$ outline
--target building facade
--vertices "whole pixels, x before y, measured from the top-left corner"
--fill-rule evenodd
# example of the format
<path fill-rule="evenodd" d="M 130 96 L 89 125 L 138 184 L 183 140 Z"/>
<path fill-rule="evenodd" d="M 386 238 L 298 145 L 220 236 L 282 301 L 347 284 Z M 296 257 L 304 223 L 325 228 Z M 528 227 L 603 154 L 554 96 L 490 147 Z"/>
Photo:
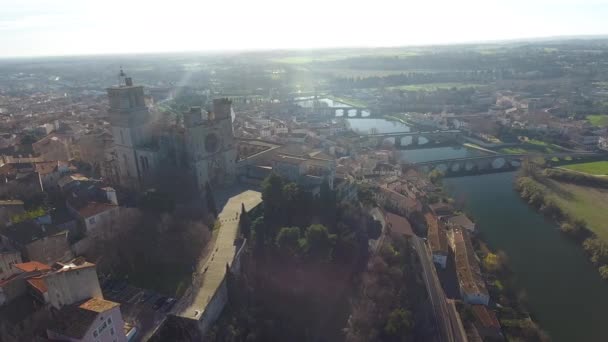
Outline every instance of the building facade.
<path fill-rule="evenodd" d="M 201 107 L 194 107 L 184 115 L 185 141 L 191 172 L 194 176 L 199 190 L 204 190 L 206 183 L 220 186 L 234 181 L 236 172 L 237 152 L 236 144 L 234 140 L 232 121 L 232 110 L 231 101 L 227 99 L 214 99 L 212 111 L 204 119 Z"/>
<path fill-rule="evenodd" d="M 125 187 L 133 189 L 140 189 L 154 180 L 154 172 L 158 157 L 158 149 L 155 145 L 151 129 L 151 116 L 145 101 L 143 86 L 134 86 L 131 78 L 126 76 L 121 70 L 121 84 L 107 89 L 109 104 L 109 114 L 114 144 L 114 152 L 116 156 L 115 164 L 120 184 Z"/>

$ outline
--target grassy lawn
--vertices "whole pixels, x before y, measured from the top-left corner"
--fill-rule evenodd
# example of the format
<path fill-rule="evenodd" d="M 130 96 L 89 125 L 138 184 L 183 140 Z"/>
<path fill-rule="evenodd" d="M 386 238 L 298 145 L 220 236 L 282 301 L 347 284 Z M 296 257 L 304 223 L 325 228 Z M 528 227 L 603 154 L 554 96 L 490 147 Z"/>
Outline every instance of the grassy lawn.
<path fill-rule="evenodd" d="M 422 84 L 404 85 L 392 87 L 388 89 L 395 89 L 409 91 L 435 91 L 439 89 L 449 89 L 454 88 L 458 89 L 469 88 L 474 88 L 483 87 L 483 84 L 465 83 L 461 83 L 456 82 L 452 83 L 434 83 Z"/>
<path fill-rule="evenodd" d="M 590 115 L 586 116 L 587 121 L 594 126 L 600 127 L 604 127 L 608 126 L 608 115 Z"/>
<path fill-rule="evenodd" d="M 551 195 L 562 210 L 573 217 L 583 219 L 586 223 L 589 229 L 593 231 L 597 236 L 608 242 L 608 226 L 606 223 L 606 212 L 608 212 L 608 190 L 604 189 L 599 189 L 572 184 L 559 182 L 554 180 L 548 180 L 549 188 Z"/>
<path fill-rule="evenodd" d="M 538 153 L 556 153 L 564 151 L 560 146 L 533 139 L 528 139 L 527 141 L 519 145 L 515 146 L 502 148 L 498 150 L 498 152 L 508 154 L 515 154 Z"/>
<path fill-rule="evenodd" d="M 594 175 L 608 175 L 608 161 L 597 161 L 595 162 L 590 162 L 586 163 L 574 164 L 563 166 L 564 168 L 575 171 L 582 172 Z"/>

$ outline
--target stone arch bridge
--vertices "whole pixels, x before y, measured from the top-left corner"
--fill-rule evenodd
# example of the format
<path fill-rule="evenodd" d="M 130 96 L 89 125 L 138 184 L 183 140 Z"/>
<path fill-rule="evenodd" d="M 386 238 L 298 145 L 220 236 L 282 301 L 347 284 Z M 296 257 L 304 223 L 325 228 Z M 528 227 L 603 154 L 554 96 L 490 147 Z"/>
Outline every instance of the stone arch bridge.
<path fill-rule="evenodd" d="M 388 139 L 392 140 L 394 147 L 398 149 L 413 148 L 435 147 L 450 144 L 457 143 L 462 135 L 462 132 L 458 130 L 445 130 L 441 131 L 432 131 L 422 132 L 424 131 L 406 132 L 380 133 L 376 134 L 361 135 L 360 139 L 363 145 L 367 147 L 381 147 Z"/>
<path fill-rule="evenodd" d="M 341 106 L 336 106 L 334 107 L 327 107 L 305 108 L 300 108 L 298 111 L 313 114 L 317 114 L 327 116 L 343 117 L 354 118 L 368 118 L 377 117 L 373 113 L 378 111 L 373 111 L 369 108 L 363 107 Z"/>
<path fill-rule="evenodd" d="M 442 172 L 447 176 L 454 176 L 480 174 L 511 171 L 520 167 L 523 160 L 529 158 L 541 157 L 547 160 L 568 160 L 565 158 L 571 158 L 571 160 L 580 160 L 599 157 L 599 153 L 589 152 L 574 152 L 566 153 L 538 154 L 497 154 L 471 157 L 447 159 L 422 162 L 408 164 L 404 163 L 403 166 L 413 166 L 424 172 L 429 172 L 433 170 L 437 170 Z"/>

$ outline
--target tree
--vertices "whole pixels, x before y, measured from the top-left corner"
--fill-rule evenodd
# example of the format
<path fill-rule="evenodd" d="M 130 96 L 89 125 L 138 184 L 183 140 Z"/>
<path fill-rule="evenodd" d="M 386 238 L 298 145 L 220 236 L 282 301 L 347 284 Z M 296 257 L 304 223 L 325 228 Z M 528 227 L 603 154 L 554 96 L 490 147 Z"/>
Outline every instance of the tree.
<path fill-rule="evenodd" d="M 442 171 L 435 169 L 429 173 L 429 179 L 433 184 L 438 185 L 440 184 L 443 177 L 444 177 L 444 173 Z"/>
<path fill-rule="evenodd" d="M 272 172 L 262 183 L 262 197 L 264 204 L 265 217 L 269 223 L 280 225 L 283 222 L 280 222 L 283 215 L 284 204 L 283 189 L 284 183 L 281 177 Z"/>
<path fill-rule="evenodd" d="M 320 211 L 323 218 L 326 223 L 333 226 L 336 221 L 336 204 L 337 204 L 335 191 L 330 188 L 329 184 L 326 180 L 321 183 L 319 197 Z"/>
<path fill-rule="evenodd" d="M 205 191 L 206 203 L 208 211 L 214 215 L 214 217 L 218 217 L 218 214 L 214 197 L 209 183 L 208 181 L 205 185 Z"/>
<path fill-rule="evenodd" d="M 384 328 L 384 332 L 390 337 L 401 341 L 401 337 L 407 335 L 412 326 L 412 317 L 411 312 L 405 309 L 401 308 L 397 308 L 388 315 L 388 319 L 386 324 Z"/>
<path fill-rule="evenodd" d="M 251 234 L 251 227 L 252 223 L 248 213 L 245 208 L 243 202 L 242 204 L 241 211 L 239 219 L 239 229 L 241 234 L 247 239 L 249 239 Z"/>
<path fill-rule="evenodd" d="M 139 207 L 144 211 L 150 213 L 159 214 L 171 212 L 175 209 L 175 201 L 168 193 L 151 190 L 145 192 L 145 194 L 141 197 Z"/>
<path fill-rule="evenodd" d="M 369 239 L 373 239 L 375 240 L 379 238 L 381 236 L 382 232 L 382 223 L 370 217 L 368 220 L 367 231 L 367 232 Z"/>
<path fill-rule="evenodd" d="M 307 228 L 303 239 L 300 244 L 307 255 L 315 259 L 322 260 L 330 260 L 333 249 L 336 242 L 336 234 L 330 234 L 325 226 L 320 224 L 313 224 Z"/>
<path fill-rule="evenodd" d="M 375 206 L 375 201 L 374 197 L 373 192 L 370 186 L 365 184 L 362 184 L 358 186 L 357 191 L 357 196 L 361 203 L 366 206 Z"/>
<path fill-rule="evenodd" d="M 266 238 L 266 230 L 264 216 L 261 216 L 254 220 L 252 224 L 252 229 L 255 233 L 255 247 L 258 252 L 262 251 L 264 247 Z"/>
<path fill-rule="evenodd" d="M 608 280 L 608 265 L 604 265 L 599 268 L 600 277 L 601 276 L 603 280 Z"/>
<path fill-rule="evenodd" d="M 284 227 L 280 229 L 276 239 L 276 244 L 280 251 L 285 254 L 291 256 L 295 256 L 298 254 L 299 250 L 300 228 L 296 227 Z"/>

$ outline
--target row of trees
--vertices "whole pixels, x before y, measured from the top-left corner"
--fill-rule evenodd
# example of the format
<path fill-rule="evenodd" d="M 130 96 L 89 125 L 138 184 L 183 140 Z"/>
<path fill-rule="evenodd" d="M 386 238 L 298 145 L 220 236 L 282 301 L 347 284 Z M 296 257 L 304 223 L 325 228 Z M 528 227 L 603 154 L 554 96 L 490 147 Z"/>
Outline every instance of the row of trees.
<path fill-rule="evenodd" d="M 247 238 L 252 238 L 255 252 L 257 256 L 274 254 L 283 257 L 319 261 L 345 261 L 360 260 L 366 256 L 368 238 L 378 238 L 381 231 L 379 223 L 375 221 L 357 205 L 347 204 L 338 204 L 335 192 L 330 189 L 327 183 L 322 184 L 319 196 L 314 197 L 294 183 L 288 182 L 272 173 L 263 183 L 262 188 L 263 206 L 262 215 L 254 218 L 242 208 L 239 225 L 242 235 Z"/>
<path fill-rule="evenodd" d="M 522 198 L 526 200 L 529 204 L 547 216 L 559 222 L 561 231 L 577 240 L 582 242 L 583 247 L 590 257 L 591 261 L 597 266 L 602 278 L 608 280 L 608 244 L 601 239 L 595 236 L 586 226 L 586 224 L 582 219 L 573 217 L 565 213 L 552 198 L 549 192 L 543 182 L 546 182 L 546 176 L 549 174 L 553 178 L 561 179 L 565 178 L 572 181 L 568 172 L 554 171 L 546 170 L 542 172 L 531 162 L 525 161 L 522 165 L 521 174 L 516 181 L 516 189 Z"/>
<path fill-rule="evenodd" d="M 386 241 L 379 254 L 373 257 L 369 262 L 366 269 L 361 278 L 359 293 L 353 302 L 351 314 L 345 329 L 346 341 L 408 341 L 423 338 L 414 331 L 417 324 L 413 312 L 417 312 L 417 305 L 424 301 L 424 291 L 423 286 L 417 279 L 417 273 L 415 260 L 409 240 L 401 237 L 396 239 Z"/>

